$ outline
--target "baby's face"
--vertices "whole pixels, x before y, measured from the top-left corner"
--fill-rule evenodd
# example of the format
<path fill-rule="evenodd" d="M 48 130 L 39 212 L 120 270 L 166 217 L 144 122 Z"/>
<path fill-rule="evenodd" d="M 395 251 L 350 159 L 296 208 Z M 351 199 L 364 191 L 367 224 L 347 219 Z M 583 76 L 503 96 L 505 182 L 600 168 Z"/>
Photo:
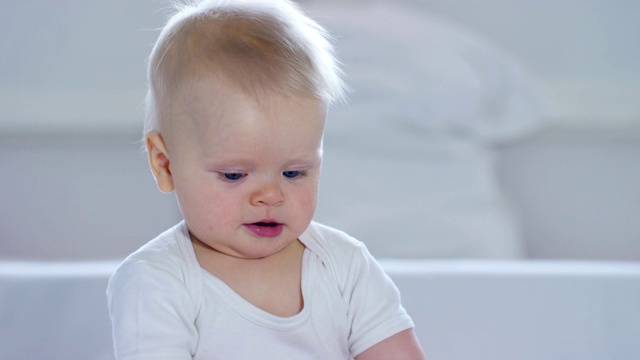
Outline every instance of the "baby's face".
<path fill-rule="evenodd" d="M 181 210 L 193 237 L 214 249 L 228 255 L 244 258 L 262 258 L 276 253 L 297 239 L 310 223 L 316 207 L 322 155 L 322 140 L 326 109 L 324 102 L 307 97 L 273 95 L 261 104 L 239 91 L 232 91 L 228 87 L 222 92 L 210 82 L 202 81 L 181 100 L 184 106 L 177 121 L 183 128 L 173 130 L 171 136 L 165 136 L 170 162 L 170 169 Z"/>

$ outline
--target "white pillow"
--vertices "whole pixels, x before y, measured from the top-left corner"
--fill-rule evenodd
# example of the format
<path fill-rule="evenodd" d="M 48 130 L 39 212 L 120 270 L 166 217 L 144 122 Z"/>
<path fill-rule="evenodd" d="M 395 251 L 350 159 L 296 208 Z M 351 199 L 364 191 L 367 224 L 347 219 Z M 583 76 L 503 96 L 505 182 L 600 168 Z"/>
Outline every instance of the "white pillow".
<path fill-rule="evenodd" d="M 331 110 L 325 141 L 325 160 L 321 184 L 320 202 L 316 219 L 344 230 L 364 241 L 375 256 L 385 257 L 521 257 L 523 253 L 515 222 L 504 202 L 495 176 L 493 151 L 490 146 L 493 141 L 512 139 L 528 134 L 542 124 L 544 107 L 536 86 L 516 62 L 487 43 L 448 23 L 400 6 L 380 2 L 358 7 L 343 5 L 308 5 L 307 10 L 336 37 L 337 53 L 344 66 L 351 92 L 348 104 Z"/>

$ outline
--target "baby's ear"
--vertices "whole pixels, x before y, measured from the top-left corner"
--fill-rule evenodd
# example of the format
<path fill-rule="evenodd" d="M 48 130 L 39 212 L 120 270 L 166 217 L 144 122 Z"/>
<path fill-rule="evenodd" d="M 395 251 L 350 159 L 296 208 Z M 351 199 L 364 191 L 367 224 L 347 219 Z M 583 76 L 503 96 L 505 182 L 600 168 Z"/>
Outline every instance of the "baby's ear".
<path fill-rule="evenodd" d="M 170 162 L 164 141 L 160 133 L 153 131 L 146 135 L 146 144 L 149 163 L 150 167 L 159 189 L 165 193 L 171 193 L 174 189 L 174 185 L 172 175 L 170 169 Z"/>

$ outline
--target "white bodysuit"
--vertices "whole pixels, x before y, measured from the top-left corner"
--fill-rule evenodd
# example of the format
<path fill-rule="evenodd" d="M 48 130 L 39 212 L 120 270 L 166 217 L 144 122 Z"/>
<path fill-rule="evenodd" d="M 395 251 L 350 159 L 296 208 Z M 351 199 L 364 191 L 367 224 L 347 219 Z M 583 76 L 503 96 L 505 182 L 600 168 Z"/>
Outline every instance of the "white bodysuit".
<path fill-rule="evenodd" d="M 301 312 L 291 317 L 279 317 L 263 311 L 242 298 L 222 281 L 201 268 L 197 262 L 186 225 L 184 221 L 159 236 L 128 257 L 112 276 L 107 292 L 117 359 L 279 359 L 312 359 L 325 360 L 350 359 L 377 343 L 403 330 L 414 327 L 412 321 L 401 305 L 399 292 L 362 243 L 339 231 L 313 222 L 299 239 L 305 246 L 302 265 L 302 291 L 304 306 Z"/>

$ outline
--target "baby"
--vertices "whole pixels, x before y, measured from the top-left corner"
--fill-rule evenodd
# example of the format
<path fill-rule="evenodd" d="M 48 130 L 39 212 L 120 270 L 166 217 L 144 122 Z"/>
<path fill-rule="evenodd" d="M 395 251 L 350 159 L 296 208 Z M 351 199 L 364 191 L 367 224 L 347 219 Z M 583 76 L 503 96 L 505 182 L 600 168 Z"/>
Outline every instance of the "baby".
<path fill-rule="evenodd" d="M 398 290 L 361 243 L 339 231 L 312 221 L 317 202 L 325 120 L 328 105 L 343 98 L 343 83 L 324 30 L 303 14 L 295 5 L 284 0 L 216 0 L 183 7 L 167 22 L 150 56 L 145 138 L 150 167 L 160 190 L 176 194 L 184 220 L 128 257 L 112 277 L 107 291 L 117 359 L 421 359 L 425 358 L 413 331 L 413 323 L 401 305 Z"/>

